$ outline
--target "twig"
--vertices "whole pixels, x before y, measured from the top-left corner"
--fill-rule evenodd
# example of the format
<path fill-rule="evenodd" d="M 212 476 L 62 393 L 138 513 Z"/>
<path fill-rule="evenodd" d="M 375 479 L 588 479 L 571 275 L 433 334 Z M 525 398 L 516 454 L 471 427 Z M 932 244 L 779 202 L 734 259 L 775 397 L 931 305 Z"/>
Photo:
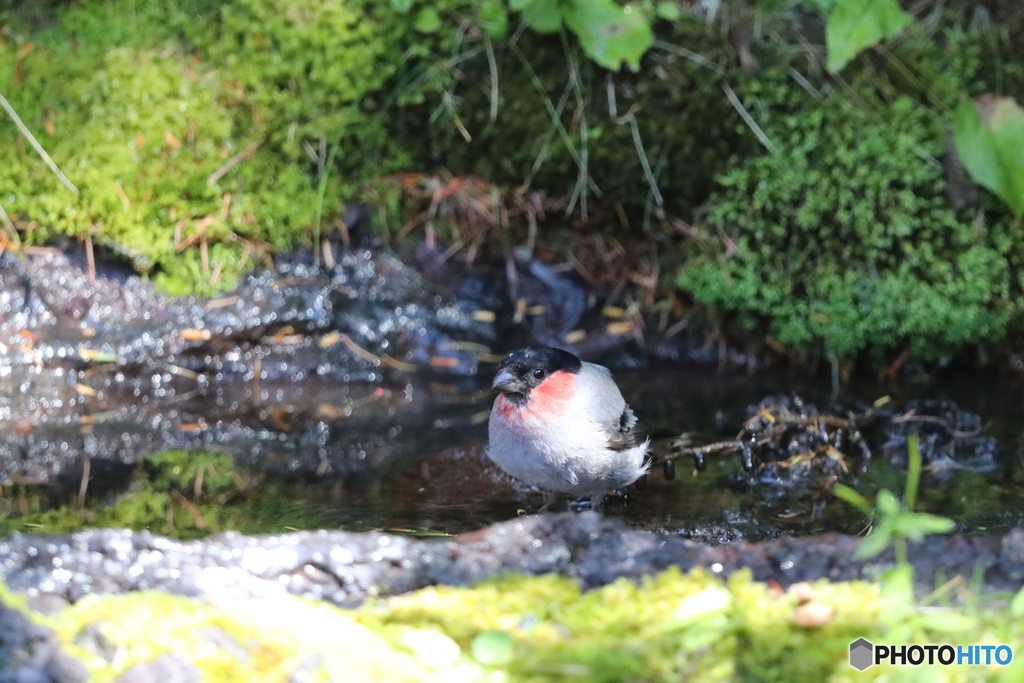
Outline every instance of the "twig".
<path fill-rule="evenodd" d="M 11 240 L 20 245 L 20 238 L 18 235 L 15 227 L 2 205 L 0 205 L 0 222 L 9 233 Z"/>
<path fill-rule="evenodd" d="M 85 454 L 83 464 L 83 471 L 78 494 L 78 502 L 79 506 L 84 506 L 90 476 L 91 466 L 91 457 L 89 454 Z"/>
<path fill-rule="evenodd" d="M 684 57 L 699 65 L 710 69 L 718 73 L 723 73 L 725 68 L 699 54 L 682 47 L 664 41 L 656 40 L 652 46 Z"/>
<path fill-rule="evenodd" d="M 222 166 L 209 176 L 206 182 L 210 186 L 214 185 L 225 175 L 242 161 L 251 155 L 263 142 L 262 138 L 261 140 L 252 143 L 243 150 L 232 157 Z"/>
<path fill-rule="evenodd" d="M 773 155 L 778 154 L 778 150 L 764 132 L 754 120 L 732 89 L 727 83 L 723 83 L 723 89 L 729 101 L 758 139 L 769 151 Z"/>
<path fill-rule="evenodd" d="M 0 93 L 0 105 L 9 115 L 19 130 L 28 140 L 33 147 L 43 160 L 65 186 L 74 194 L 78 194 L 79 190 L 62 172 L 36 139 L 4 96 Z"/>
<path fill-rule="evenodd" d="M 331 148 L 325 163 L 321 174 L 317 197 L 314 242 L 313 248 L 315 259 L 315 266 L 319 269 L 320 256 L 320 252 L 318 248 L 320 244 L 322 212 L 330 169 L 339 148 L 339 143 L 337 140 Z"/>
<path fill-rule="evenodd" d="M 491 82 L 490 97 L 490 111 L 489 120 L 492 122 L 496 121 L 498 110 L 499 83 L 498 76 L 498 70 L 494 53 L 492 42 L 489 35 L 485 31 L 484 36 L 484 44 L 489 66 Z"/>

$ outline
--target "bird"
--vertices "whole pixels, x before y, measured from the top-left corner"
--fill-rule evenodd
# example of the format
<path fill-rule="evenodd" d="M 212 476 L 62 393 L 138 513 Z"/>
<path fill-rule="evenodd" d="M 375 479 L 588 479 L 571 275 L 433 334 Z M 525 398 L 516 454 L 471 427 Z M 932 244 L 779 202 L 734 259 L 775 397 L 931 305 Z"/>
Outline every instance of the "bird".
<path fill-rule="evenodd" d="M 544 491 L 546 499 L 541 511 L 547 509 L 559 492 L 590 500 L 592 507 L 599 508 L 606 493 L 633 483 L 648 471 L 650 464 L 647 458 L 649 439 L 637 444 L 637 418 L 626 402 L 607 367 L 583 361 L 570 352 L 550 347 L 530 347 L 509 353 L 500 363 L 492 386 L 500 391 L 489 415 L 489 442 L 486 452 L 489 458 L 508 475 Z"/>

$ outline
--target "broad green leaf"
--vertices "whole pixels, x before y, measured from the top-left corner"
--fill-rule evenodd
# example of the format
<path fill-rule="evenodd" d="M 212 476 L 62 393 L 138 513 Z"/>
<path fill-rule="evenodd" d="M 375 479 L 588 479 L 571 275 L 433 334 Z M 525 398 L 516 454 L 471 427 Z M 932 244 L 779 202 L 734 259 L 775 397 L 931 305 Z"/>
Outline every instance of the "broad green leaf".
<path fill-rule="evenodd" d="M 873 511 L 873 507 L 865 497 L 850 487 L 840 484 L 836 484 L 833 492 L 839 498 L 854 506 L 859 511 L 867 516 L 871 516 Z"/>
<path fill-rule="evenodd" d="M 1013 211 L 1019 215 L 1024 214 L 1024 110 L 1011 98 L 986 95 L 973 104 L 966 101 L 959 106 L 955 115 L 954 137 L 959 155 L 968 172 L 974 180 L 991 191 L 1010 206 Z"/>
<path fill-rule="evenodd" d="M 441 23 L 440 17 L 437 11 L 431 7 L 424 7 L 418 14 L 414 23 L 414 26 L 417 31 L 424 33 L 432 33 L 436 32 L 440 29 Z"/>
<path fill-rule="evenodd" d="M 500 0 L 485 0 L 481 3 L 478 17 L 481 28 L 494 38 L 504 38 L 507 32 L 507 12 L 505 8 L 505 4 Z"/>
<path fill-rule="evenodd" d="M 513 653 L 512 640 L 510 634 L 504 631 L 485 631 L 476 636 L 471 644 L 471 652 L 474 659 L 478 662 L 487 666 L 497 666 L 505 664 L 512 659 Z"/>
<path fill-rule="evenodd" d="M 510 9 L 521 11 L 523 18 L 536 32 L 544 34 L 556 32 L 562 25 L 562 12 L 558 4 L 558 0 L 511 0 Z"/>
<path fill-rule="evenodd" d="M 564 17 L 567 24 L 578 37 L 588 56 L 605 68 L 615 71 L 619 69 L 624 61 L 633 70 L 638 69 L 641 57 L 653 43 L 653 36 L 648 18 L 640 7 L 628 5 L 620 6 L 611 0 L 589 0 L 574 3 L 564 8 Z"/>
<path fill-rule="evenodd" d="M 408 12 L 411 8 L 412 4 L 412 0 L 391 0 L 391 4 L 393 8 L 396 11 L 403 14 Z"/>
<path fill-rule="evenodd" d="M 839 0 L 829 18 L 826 31 L 826 39 L 828 55 L 828 69 L 833 72 L 838 72 L 863 49 L 877 44 L 883 40 L 897 34 L 913 22 L 912 17 L 901 9 L 895 0 Z"/>

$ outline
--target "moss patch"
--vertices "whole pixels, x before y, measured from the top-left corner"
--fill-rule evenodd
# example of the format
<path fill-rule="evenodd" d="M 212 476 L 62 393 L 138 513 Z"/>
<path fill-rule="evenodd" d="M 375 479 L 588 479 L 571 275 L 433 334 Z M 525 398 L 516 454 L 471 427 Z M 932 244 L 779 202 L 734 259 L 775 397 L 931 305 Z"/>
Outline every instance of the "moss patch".
<path fill-rule="evenodd" d="M 1024 604 L 1019 596 L 1010 607 L 1005 599 L 982 605 L 976 597 L 961 607 L 917 606 L 905 596 L 867 582 L 797 584 L 788 591 L 752 581 L 746 572 L 724 581 L 698 570 L 686 575 L 672 569 L 638 584 L 625 580 L 582 594 L 573 580 L 556 577 L 505 577 L 470 588 L 434 587 L 348 611 L 289 597 L 253 600 L 198 600 L 160 594 L 88 597 L 49 621 L 73 652 L 84 659 L 98 682 L 112 680 L 128 666 L 172 651 L 187 655 L 203 671 L 205 681 L 277 681 L 303 666 L 314 680 L 479 681 L 723 681 L 866 680 L 1009 681 L 1024 671 L 1019 657 L 1010 667 L 875 667 L 859 673 L 847 664 L 848 643 L 862 636 L 877 643 L 1007 644 L 1019 653 L 1024 633 L 1016 614 Z M 108 661 L 73 642 L 93 623 L 120 654 Z"/>
<path fill-rule="evenodd" d="M 318 216 L 334 216 L 356 183 L 397 168 L 405 159 L 392 149 L 377 155 L 387 138 L 376 110 L 384 87 L 399 66 L 416 60 L 403 54 L 415 35 L 408 17 L 394 13 L 390 2 L 294 2 L 282 0 L 237 0 L 229 2 L 120 0 L 84 2 L 59 10 L 56 24 L 20 40 L 0 41 L 5 68 L 0 69 L 0 89 L 79 191 L 76 195 L 60 184 L 6 118 L 0 119 L 0 145 L 13 152 L 0 179 L 0 199 L 33 244 L 59 234 L 95 239 L 124 253 L 142 270 L 160 273 L 159 283 L 168 291 L 209 293 L 232 285 L 254 248 L 287 249 L 313 233 Z M 335 168 L 327 166 L 327 145 L 338 145 Z M 428 52 L 433 41 L 420 37 Z"/>
<path fill-rule="evenodd" d="M 720 177 L 703 230 L 703 246 L 679 273 L 678 284 L 717 312 L 732 314 L 744 329 L 761 331 L 780 346 L 799 353 L 822 349 L 843 362 L 870 348 L 877 356 L 905 351 L 918 360 L 943 361 L 971 345 L 987 350 L 1004 338 L 1018 312 L 1019 274 L 1022 264 L 1018 225 L 998 206 L 984 214 L 972 209 L 956 211 L 947 199 L 945 165 L 954 162 L 944 154 L 945 124 L 932 108 L 949 107 L 978 74 L 978 42 L 961 37 L 939 45 L 916 45 L 899 58 L 911 59 L 915 71 L 935 75 L 922 92 L 920 82 L 893 84 L 872 70 L 851 73 L 847 91 L 834 90 L 826 84 L 816 96 L 792 86 L 791 72 L 779 67 L 744 85 L 739 96 L 773 145 L 773 151 L 736 161 L 734 168 Z"/>

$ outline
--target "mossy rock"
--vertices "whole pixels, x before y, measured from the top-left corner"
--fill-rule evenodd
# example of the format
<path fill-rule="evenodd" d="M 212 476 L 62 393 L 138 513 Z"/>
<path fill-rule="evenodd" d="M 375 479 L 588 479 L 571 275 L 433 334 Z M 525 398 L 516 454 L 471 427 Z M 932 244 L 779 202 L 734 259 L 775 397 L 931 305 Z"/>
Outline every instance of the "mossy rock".
<path fill-rule="evenodd" d="M 861 582 L 799 584 L 787 590 L 753 581 L 746 570 L 724 581 L 699 569 L 685 575 L 673 569 L 635 583 L 624 579 L 584 594 L 573 579 L 555 576 L 498 578 L 470 588 L 434 587 L 346 611 L 288 596 L 253 599 L 208 596 L 202 600 L 156 593 L 87 597 L 52 618 L 34 617 L 55 630 L 71 653 L 83 659 L 97 682 L 113 680 L 128 667 L 173 652 L 196 664 L 206 681 L 280 681 L 301 669 L 314 680 L 535 682 L 606 681 L 868 681 L 882 675 L 896 680 L 991 681 L 1019 680 L 1024 662 L 1019 656 L 1007 667 L 897 667 L 880 665 L 859 673 L 847 663 L 849 643 L 862 636 L 876 643 L 1006 644 L 1018 652 L 1024 641 L 1020 620 L 1013 617 L 1024 603 L 1019 595 L 1009 606 L 1005 600 L 980 609 L 977 595 L 964 607 L 917 606 L 912 597 L 879 583 Z M 88 646 L 98 632 L 116 656 L 104 658 Z M 0 587 L 3 602 L 25 609 L 23 602 Z"/>

